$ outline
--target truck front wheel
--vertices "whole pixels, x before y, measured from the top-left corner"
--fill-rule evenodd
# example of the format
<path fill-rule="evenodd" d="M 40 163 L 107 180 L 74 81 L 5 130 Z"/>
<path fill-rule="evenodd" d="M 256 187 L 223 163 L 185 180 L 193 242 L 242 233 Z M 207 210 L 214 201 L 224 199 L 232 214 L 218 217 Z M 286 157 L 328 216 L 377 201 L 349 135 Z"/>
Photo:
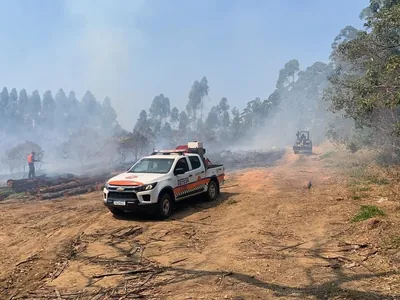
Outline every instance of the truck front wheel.
<path fill-rule="evenodd" d="M 168 193 L 164 193 L 159 197 L 158 206 L 158 210 L 157 214 L 161 219 L 165 219 L 169 217 L 171 215 L 172 211 L 173 201 L 171 195 Z"/>
<path fill-rule="evenodd" d="M 218 186 L 215 180 L 213 179 L 212 178 L 208 184 L 207 195 L 206 194 L 207 198 L 208 201 L 212 201 L 216 199 L 217 198 L 219 193 Z"/>

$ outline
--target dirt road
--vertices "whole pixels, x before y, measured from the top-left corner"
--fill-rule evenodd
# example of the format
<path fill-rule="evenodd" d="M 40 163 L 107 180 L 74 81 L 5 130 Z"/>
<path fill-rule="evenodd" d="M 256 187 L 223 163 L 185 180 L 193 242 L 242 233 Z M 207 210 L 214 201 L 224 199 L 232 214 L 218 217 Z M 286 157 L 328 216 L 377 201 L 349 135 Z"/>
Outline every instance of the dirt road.
<path fill-rule="evenodd" d="M 328 168 L 314 156 L 296 156 L 288 152 L 276 167 L 244 170 L 229 174 L 220 201 L 205 204 L 201 198 L 187 201 L 179 205 L 171 220 L 162 222 L 136 217 L 115 219 L 102 204 L 101 195 L 97 193 L 56 201 L 0 204 L 0 263 L 0 299 L 134 299 L 140 297 L 148 299 L 395 299 L 400 296 L 400 277 L 393 262 L 380 254 L 373 242 L 358 236 L 358 232 L 379 230 L 379 223 L 376 228 L 369 223 L 354 225 L 348 222 L 359 204 L 346 200 L 340 201 L 345 192 L 345 186 L 340 175 Z M 313 187 L 306 188 L 310 180 Z"/>

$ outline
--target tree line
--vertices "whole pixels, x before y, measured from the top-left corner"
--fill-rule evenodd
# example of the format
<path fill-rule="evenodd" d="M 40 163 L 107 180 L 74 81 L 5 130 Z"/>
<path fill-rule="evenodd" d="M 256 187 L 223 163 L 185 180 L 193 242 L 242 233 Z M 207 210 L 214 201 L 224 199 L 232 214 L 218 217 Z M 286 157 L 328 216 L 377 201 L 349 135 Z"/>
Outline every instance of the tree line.
<path fill-rule="evenodd" d="M 49 90 L 42 95 L 36 90 L 29 94 L 24 88 L 18 92 L 15 87 L 9 91 L 5 86 L 0 93 L 0 153 L 2 165 L 12 172 L 25 169 L 27 156 L 31 151 L 35 151 L 39 157 L 43 157 L 45 153 L 47 158 L 51 160 L 74 160 L 82 163 L 99 158 L 99 146 L 103 147 L 104 151 L 110 151 L 105 139 L 121 132 L 122 130 L 117 121 L 117 115 L 108 96 L 101 102 L 88 90 L 79 101 L 74 91 L 70 91 L 67 96 L 63 89 L 59 89 L 55 95 Z"/>
<path fill-rule="evenodd" d="M 171 146 L 190 140 L 196 139 L 217 145 L 223 142 L 232 145 L 239 143 L 251 136 L 258 130 L 266 126 L 267 122 L 278 115 L 282 118 L 280 126 L 286 126 L 285 121 L 289 121 L 290 125 L 287 129 L 287 133 L 292 134 L 291 139 L 295 138 L 295 130 L 310 129 L 317 129 L 324 118 L 325 111 L 320 100 L 323 91 L 326 87 L 328 82 L 327 78 L 332 71 L 332 67 L 320 61 L 301 71 L 299 62 L 293 58 L 280 70 L 275 91 L 263 100 L 259 97 L 250 100 L 241 112 L 237 107 L 231 107 L 227 98 L 223 97 L 204 115 L 203 103 L 208 94 L 210 87 L 206 76 L 199 80 L 194 81 L 189 91 L 187 105 L 183 108 L 172 107 L 170 99 L 164 94 L 157 95 L 153 100 L 148 110 L 142 110 L 132 132 L 145 136 L 153 145 L 170 143 Z"/>
<path fill-rule="evenodd" d="M 110 131 L 118 125 L 117 120 L 117 115 L 111 104 L 111 101 L 107 96 L 101 104 L 90 91 L 86 92 L 80 101 L 77 98 L 75 92 L 71 91 L 67 96 L 63 89 L 58 90 L 54 97 L 49 89 L 41 96 L 38 90 L 33 91 L 29 96 L 25 89 L 18 91 L 13 87 L 9 93 L 7 87 L 4 87 L 0 94 L 0 132 L 6 135 L 17 135 L 21 133 L 32 133 L 44 131 L 55 131 L 59 134 L 66 135 L 70 134 L 79 128 L 88 127 Z"/>
<path fill-rule="evenodd" d="M 177 142 L 195 138 L 217 144 L 224 141 L 226 146 L 242 142 L 261 130 L 260 137 L 267 136 L 274 130 L 278 131 L 280 138 L 291 137 L 285 141 L 292 141 L 296 130 L 310 130 L 314 139 L 320 142 L 328 136 L 334 142 L 353 152 L 367 146 L 382 153 L 386 160 L 392 163 L 399 160 L 400 152 L 400 0 L 370 0 L 369 6 L 361 11 L 360 18 L 365 21 L 364 29 L 357 29 L 351 26 L 345 26 L 333 40 L 329 63 L 317 62 L 302 70 L 298 61 L 294 59 L 287 62 L 278 74 L 275 90 L 265 99 L 255 98 L 248 102 L 242 111 L 235 107 L 231 108 L 228 99 L 224 97 L 203 118 L 203 103 L 208 94 L 210 87 L 206 77 L 195 81 L 189 91 L 186 107 L 172 107 L 169 98 L 163 94 L 156 96 L 148 109 L 141 112 L 134 128 L 134 133 L 141 134 L 154 144 L 159 140 L 171 141 L 174 146 Z"/>

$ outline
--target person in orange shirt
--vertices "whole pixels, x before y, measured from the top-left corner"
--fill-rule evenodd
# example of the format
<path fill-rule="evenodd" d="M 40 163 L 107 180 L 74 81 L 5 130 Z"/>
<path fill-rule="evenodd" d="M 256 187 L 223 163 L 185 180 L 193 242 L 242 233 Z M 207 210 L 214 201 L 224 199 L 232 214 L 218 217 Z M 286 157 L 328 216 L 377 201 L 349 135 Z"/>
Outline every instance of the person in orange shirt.
<path fill-rule="evenodd" d="M 35 176 L 35 169 L 34 162 L 38 162 L 37 161 L 35 158 L 35 152 L 30 153 L 27 158 L 29 169 L 28 178 L 34 178 Z"/>

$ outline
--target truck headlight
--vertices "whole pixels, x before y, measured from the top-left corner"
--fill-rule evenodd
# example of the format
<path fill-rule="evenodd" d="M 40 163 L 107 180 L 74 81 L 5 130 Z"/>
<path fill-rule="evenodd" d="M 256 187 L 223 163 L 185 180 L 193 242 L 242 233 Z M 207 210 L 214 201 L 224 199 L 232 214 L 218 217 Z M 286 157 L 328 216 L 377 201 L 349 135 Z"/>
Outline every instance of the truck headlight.
<path fill-rule="evenodd" d="M 106 182 L 104 186 L 105 189 L 108 190 L 109 184 Z"/>
<path fill-rule="evenodd" d="M 139 189 L 139 191 L 148 191 L 154 189 L 157 184 L 157 182 L 153 183 L 147 184 L 141 186 Z"/>

